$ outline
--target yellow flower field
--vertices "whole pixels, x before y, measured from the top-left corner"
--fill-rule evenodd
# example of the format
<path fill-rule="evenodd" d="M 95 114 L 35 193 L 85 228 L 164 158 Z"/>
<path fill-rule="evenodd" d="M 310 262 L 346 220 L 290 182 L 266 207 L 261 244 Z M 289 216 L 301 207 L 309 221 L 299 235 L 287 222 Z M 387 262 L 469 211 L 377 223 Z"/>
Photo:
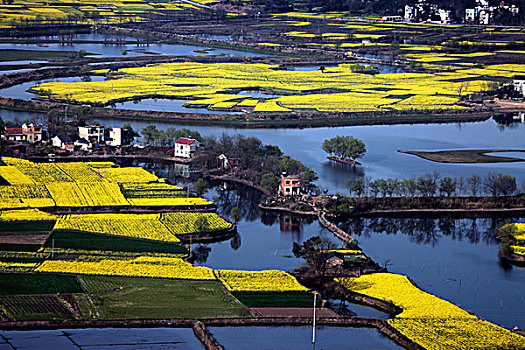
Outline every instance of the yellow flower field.
<path fill-rule="evenodd" d="M 216 280 L 212 269 L 205 267 L 197 267 L 185 262 L 179 258 L 149 257 L 140 257 L 132 259 L 118 258 L 97 258 L 89 256 L 81 256 L 76 260 L 72 261 L 54 260 L 47 260 L 34 270 L 37 272 L 46 272 L 80 274 L 97 275 L 120 276 L 162 278 L 204 280 Z"/>
<path fill-rule="evenodd" d="M 226 288 L 230 291 L 277 291 L 281 292 L 288 291 L 308 291 L 309 289 L 303 286 L 291 275 L 283 271 L 277 270 L 249 271 L 231 270 L 216 270 L 216 275 Z"/>
<path fill-rule="evenodd" d="M 183 197 L 179 198 L 132 198 L 128 199 L 129 203 L 134 206 L 194 206 L 211 205 L 211 202 L 203 198 L 186 198 Z"/>
<path fill-rule="evenodd" d="M 50 220 L 55 220 L 58 216 L 44 212 L 37 209 L 27 209 L 25 210 L 12 210 L 0 211 L 0 221 L 29 221 Z"/>
<path fill-rule="evenodd" d="M 110 162 L 96 162 L 91 165 L 77 162 L 67 163 L 36 163 L 16 158 L 2 157 L 2 161 L 8 166 L 0 166 L 0 175 L 4 175 L 13 185 L 0 185 L 0 209 L 8 209 L 32 207 L 36 208 L 51 207 L 120 206 L 200 206 L 213 204 L 204 198 L 187 198 L 187 193 L 177 186 L 171 185 L 166 183 L 155 175 L 139 167 L 119 168 L 110 168 L 114 164 Z"/>
<path fill-rule="evenodd" d="M 19 170 L 14 166 L 0 166 L 0 177 L 4 178 L 9 184 L 14 185 L 28 185 L 35 184 L 33 180 L 26 176 Z"/>
<path fill-rule="evenodd" d="M 151 18 L 174 19 L 179 17 L 192 16 L 201 11 L 199 7 L 177 0 L 168 1 L 164 0 L 152 2 L 140 0 L 129 2 L 119 0 L 115 1 L 102 0 L 70 1 L 57 0 L 51 4 L 42 0 L 21 0 L 12 5 L 1 5 L 0 10 L 0 27 L 8 27 L 32 22 L 42 24 L 78 23 L 91 24 L 108 24 L 145 21 Z M 198 0 L 204 3 L 216 0 Z"/>
<path fill-rule="evenodd" d="M 335 280 L 350 290 L 382 300 L 389 301 L 402 308 L 402 312 L 394 318 L 387 320 L 391 325 L 407 337 L 428 350 L 448 349 L 472 349 L 521 348 L 525 347 L 525 338 L 506 329 L 480 319 L 455 305 L 438 297 L 422 291 L 410 282 L 406 276 L 387 273 L 377 273 L 368 275 L 363 275 L 358 278 L 340 278 Z"/>
<path fill-rule="evenodd" d="M 100 168 L 96 170 L 103 178 L 111 182 L 117 183 L 138 182 L 151 182 L 158 181 L 158 177 L 151 173 L 141 168 L 137 167 L 133 167 L 131 168 Z"/>
<path fill-rule="evenodd" d="M 199 217 L 204 217 L 208 221 L 209 227 L 209 231 L 215 231 L 228 229 L 232 227 L 232 224 L 226 221 L 216 214 L 214 213 L 196 213 L 176 212 L 171 213 L 166 213 L 160 214 L 160 221 L 165 224 L 168 229 L 173 233 L 177 235 L 182 234 L 194 233 L 198 231 L 195 227 L 195 223 Z"/>
<path fill-rule="evenodd" d="M 487 88 L 488 81 L 484 76 L 509 76 L 513 73 L 525 72 L 525 65 L 496 65 L 488 66 L 484 69 L 466 69 L 460 66 L 455 71 L 430 73 L 396 73 L 373 75 L 352 72 L 352 65 L 346 64 L 326 68 L 324 72 L 318 71 L 311 72 L 278 70 L 276 65 L 262 64 L 228 63 L 204 64 L 192 62 L 149 65 L 145 67 L 121 69 L 111 80 L 96 82 L 62 83 L 56 82 L 37 85 L 32 88 L 35 92 L 51 91 L 51 99 L 63 99 L 70 94 L 72 99 L 80 103 L 106 103 L 116 99 L 130 99 L 138 96 L 159 94 L 182 98 L 190 96 L 195 99 L 185 104 L 189 106 L 218 106 L 228 108 L 243 104 L 244 100 L 255 100 L 249 96 L 223 93 L 227 90 L 257 87 L 285 92 L 285 96 L 278 98 L 260 99 L 255 105 L 255 112 L 288 112 L 294 110 L 307 109 L 331 112 L 348 112 L 375 111 L 399 109 L 418 109 L 423 110 L 464 108 L 456 105 L 462 96 L 470 93 L 482 91 Z M 322 89 L 330 89 L 329 93 L 323 93 Z M 321 92 L 309 93 L 313 89 Z M 111 173 L 117 169 L 107 169 Z M 460 55 L 454 59 L 462 59 Z M 436 59 L 449 57 L 433 57 Z M 102 74 L 108 71 L 98 71 Z M 105 176 L 111 181 L 111 176 Z M 178 81 L 176 85 L 171 82 Z"/>
<path fill-rule="evenodd" d="M 103 214 L 66 215 L 60 217 L 55 226 L 54 230 L 74 230 L 135 238 L 169 242 L 181 242 L 159 219 L 161 214 L 111 214 L 105 213 Z"/>

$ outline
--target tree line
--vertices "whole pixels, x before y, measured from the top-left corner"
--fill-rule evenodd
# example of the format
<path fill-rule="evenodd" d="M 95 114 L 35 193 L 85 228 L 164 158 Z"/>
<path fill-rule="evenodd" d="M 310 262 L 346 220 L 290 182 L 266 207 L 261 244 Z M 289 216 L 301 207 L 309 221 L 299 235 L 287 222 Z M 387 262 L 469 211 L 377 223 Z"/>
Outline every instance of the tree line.
<path fill-rule="evenodd" d="M 462 177 L 452 177 L 446 176 L 442 177 L 436 172 L 433 174 L 426 174 L 415 178 L 395 179 L 390 178 L 384 179 L 381 178 L 373 180 L 369 177 L 359 178 L 352 178 L 346 181 L 345 186 L 351 196 L 354 195 L 359 197 L 364 196 L 380 197 L 395 196 L 421 197 L 446 196 L 460 196 L 464 195 L 477 196 L 485 195 L 496 196 L 508 196 L 518 193 L 518 189 L 515 177 L 507 174 L 502 174 L 491 172 L 483 178 L 476 174 L 466 178 Z M 523 190 L 525 191 L 525 182 Z"/>
<path fill-rule="evenodd" d="M 141 134 L 145 145 L 158 146 L 173 147 L 176 140 L 181 137 L 185 137 L 195 139 L 202 143 L 202 137 L 199 132 L 188 129 L 187 128 L 177 129 L 173 127 L 169 127 L 165 130 L 158 130 L 155 125 L 148 125 L 141 130 Z"/>

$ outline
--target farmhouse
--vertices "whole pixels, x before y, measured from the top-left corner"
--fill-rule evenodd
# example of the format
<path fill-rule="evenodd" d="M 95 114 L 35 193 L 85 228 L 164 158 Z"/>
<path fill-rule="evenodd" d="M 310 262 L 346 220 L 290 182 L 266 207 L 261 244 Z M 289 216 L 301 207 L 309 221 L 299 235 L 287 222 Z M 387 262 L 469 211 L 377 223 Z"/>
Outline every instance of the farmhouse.
<path fill-rule="evenodd" d="M 73 151 L 75 146 L 75 142 L 79 140 L 80 138 L 76 135 L 71 135 L 59 134 L 51 139 L 53 146 L 61 149 L 69 151 Z"/>
<path fill-rule="evenodd" d="M 21 142 L 26 141 L 26 137 L 22 132 L 22 131 L 21 127 L 5 127 L 2 135 L 2 139 L 9 141 Z"/>
<path fill-rule="evenodd" d="M 93 126 L 84 126 L 78 127 L 78 134 L 79 138 L 83 138 L 92 143 L 104 143 L 104 128 L 105 127 L 101 126 L 91 125 Z"/>
<path fill-rule="evenodd" d="M 200 145 L 199 141 L 193 139 L 181 137 L 175 143 L 174 152 L 174 156 L 176 157 L 187 158 L 191 158 L 195 153 L 197 149 Z"/>
<path fill-rule="evenodd" d="M 513 78 L 513 83 L 515 91 L 519 92 L 522 96 L 525 96 L 525 75 L 515 75 Z"/>
<path fill-rule="evenodd" d="M 26 138 L 26 140 L 30 143 L 38 142 L 43 140 L 43 130 L 42 126 L 33 124 L 32 123 L 28 125 L 24 123 L 22 126 L 22 134 L 24 134 Z"/>
<path fill-rule="evenodd" d="M 279 193 L 284 196 L 288 196 L 299 195 L 300 193 L 300 189 L 302 185 L 302 181 L 300 177 L 296 175 L 288 175 L 290 176 L 281 175 L 281 179 L 279 187 Z"/>

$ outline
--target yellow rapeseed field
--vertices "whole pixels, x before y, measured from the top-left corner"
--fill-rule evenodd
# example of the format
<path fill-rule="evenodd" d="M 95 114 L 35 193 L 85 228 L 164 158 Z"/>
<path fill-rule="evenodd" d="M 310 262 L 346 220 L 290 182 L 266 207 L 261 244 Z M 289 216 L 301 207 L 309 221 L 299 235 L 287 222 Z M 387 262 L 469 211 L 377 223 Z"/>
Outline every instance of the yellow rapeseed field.
<path fill-rule="evenodd" d="M 377 273 L 353 278 L 340 278 L 336 280 L 347 288 L 355 292 L 390 302 L 402 308 L 402 312 L 394 318 L 387 321 L 405 336 L 429 350 L 448 349 L 454 350 L 507 348 L 516 349 L 525 347 L 525 338 L 513 333 L 506 329 L 480 319 L 451 303 L 421 290 L 411 283 L 406 276 L 387 273 Z"/>
<path fill-rule="evenodd" d="M 228 108 L 243 104 L 243 100 L 255 100 L 249 96 L 223 93 L 232 89 L 252 89 L 256 87 L 283 93 L 284 97 L 261 99 L 255 105 L 255 112 L 285 112 L 304 109 L 333 112 L 383 111 L 401 109 L 416 109 L 423 110 L 465 108 L 456 105 L 462 95 L 485 90 L 489 81 L 485 76 L 508 77 L 518 72 L 525 72 L 525 65 L 494 65 L 483 68 L 467 69 L 460 67 L 453 71 L 429 73 L 395 73 L 374 75 L 352 72 L 352 64 L 341 64 L 336 67 L 329 67 L 323 71 L 293 71 L 279 70 L 277 65 L 261 64 L 229 63 L 203 64 L 191 62 L 156 64 L 138 68 L 127 68 L 113 74 L 113 80 L 94 82 L 62 83 L 58 82 L 46 83 L 34 86 L 33 90 L 37 92 L 51 91 L 51 99 L 64 99 L 68 97 L 80 103 L 107 103 L 116 99 L 136 98 L 142 95 L 169 95 L 175 98 L 194 98 L 185 106 L 218 106 Z M 222 103 L 230 100 L 230 104 Z M 104 74 L 108 71 L 98 71 Z M 459 60 L 461 56 L 454 58 Z"/>
<path fill-rule="evenodd" d="M 230 291 L 277 291 L 281 292 L 286 291 L 307 291 L 310 290 L 303 286 L 291 275 L 283 271 L 277 270 L 249 271 L 233 270 L 216 270 L 216 274 L 225 287 Z"/>

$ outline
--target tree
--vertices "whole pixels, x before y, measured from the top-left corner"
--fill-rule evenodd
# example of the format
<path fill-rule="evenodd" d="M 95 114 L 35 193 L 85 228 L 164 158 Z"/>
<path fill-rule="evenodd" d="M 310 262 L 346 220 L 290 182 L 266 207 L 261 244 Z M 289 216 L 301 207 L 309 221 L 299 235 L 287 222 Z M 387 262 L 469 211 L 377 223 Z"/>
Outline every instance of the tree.
<path fill-rule="evenodd" d="M 241 220 L 242 216 L 241 210 L 237 207 L 236 206 L 232 208 L 230 212 L 230 215 L 235 224 L 236 224 Z"/>
<path fill-rule="evenodd" d="M 434 196 L 437 189 L 437 186 L 435 178 L 430 174 L 426 174 L 417 178 L 417 189 L 419 193 L 423 196 Z"/>
<path fill-rule="evenodd" d="M 401 187 L 403 192 L 410 197 L 414 197 L 417 192 L 417 184 L 415 179 L 411 178 L 409 179 L 402 179 L 400 187 Z"/>
<path fill-rule="evenodd" d="M 473 197 L 477 196 L 481 189 L 482 182 L 482 178 L 478 175 L 475 174 L 467 178 L 466 183 L 467 188 L 470 192 Z"/>
<path fill-rule="evenodd" d="M 493 196 L 497 196 L 499 193 L 499 191 L 498 178 L 502 175 L 491 172 L 484 178 L 483 185 L 485 191 Z"/>
<path fill-rule="evenodd" d="M 514 194 L 517 190 L 516 178 L 510 175 L 502 175 L 498 177 L 497 182 L 497 187 L 499 192 L 504 196 L 510 195 Z"/>
<path fill-rule="evenodd" d="M 456 192 L 457 184 L 457 180 L 447 176 L 441 179 L 439 183 L 439 191 L 441 194 L 445 194 L 449 197 L 454 193 Z"/>
<path fill-rule="evenodd" d="M 272 193 L 276 192 L 277 189 L 279 185 L 279 181 L 275 175 L 271 173 L 267 173 L 262 176 L 261 181 L 261 187 L 267 191 Z"/>
<path fill-rule="evenodd" d="M 305 259 L 315 274 L 319 276 L 324 276 L 326 265 L 326 258 L 328 251 L 336 248 L 336 244 L 328 238 L 316 236 L 311 238 L 299 245 L 298 243 L 294 242 L 292 252 L 296 257 Z"/>
<path fill-rule="evenodd" d="M 380 186 L 380 182 L 376 179 L 376 180 L 371 181 L 369 185 L 371 195 L 374 197 L 376 197 L 379 192 L 381 192 Z"/>
<path fill-rule="evenodd" d="M 207 191 L 209 188 L 209 186 L 205 179 L 200 178 L 194 183 L 193 190 L 200 196 L 207 192 Z"/>
<path fill-rule="evenodd" d="M 327 152 L 330 156 L 334 156 L 344 160 L 351 160 L 355 163 L 356 159 L 362 158 L 366 153 L 366 147 L 363 141 L 354 138 L 350 136 L 336 136 L 336 137 L 329 139 L 323 141 L 322 148 L 325 152 Z"/>
<path fill-rule="evenodd" d="M 194 248 L 193 252 L 195 256 L 195 261 L 199 263 L 205 263 L 207 260 L 211 251 L 211 248 L 205 245 L 200 244 L 195 248 Z"/>
<path fill-rule="evenodd" d="M 159 130 L 157 130 L 156 126 L 152 125 L 148 125 L 140 131 L 144 139 L 145 144 L 151 144 L 156 141 L 159 137 Z"/>
<path fill-rule="evenodd" d="M 205 215 L 200 215 L 196 220 L 194 224 L 195 231 L 198 233 L 203 233 L 209 231 L 210 226 L 208 220 Z"/>
<path fill-rule="evenodd" d="M 399 193 L 400 189 L 400 182 L 396 179 L 387 178 L 385 186 L 386 186 L 386 192 L 389 196 L 393 196 L 395 193 L 396 195 Z"/>
<path fill-rule="evenodd" d="M 345 186 L 349 191 L 349 192 L 351 196 L 353 192 L 354 193 L 358 196 L 359 196 L 360 198 L 364 191 L 364 182 L 363 178 L 351 178 L 346 181 Z"/>

